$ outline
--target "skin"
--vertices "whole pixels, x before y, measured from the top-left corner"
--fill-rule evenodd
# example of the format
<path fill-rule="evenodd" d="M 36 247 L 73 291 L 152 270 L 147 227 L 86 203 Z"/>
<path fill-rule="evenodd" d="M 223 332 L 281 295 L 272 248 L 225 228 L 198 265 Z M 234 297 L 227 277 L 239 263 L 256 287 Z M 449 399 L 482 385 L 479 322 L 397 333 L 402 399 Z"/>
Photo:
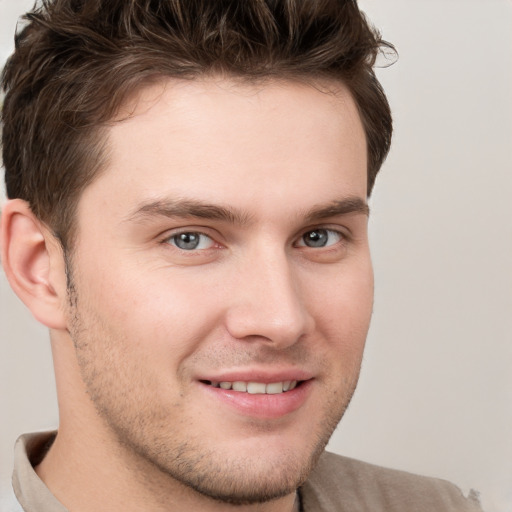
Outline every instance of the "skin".
<path fill-rule="evenodd" d="M 4 216 L 4 260 L 15 260 L 16 241 L 26 231 L 39 234 L 38 258 L 25 257 L 33 282 L 39 276 L 45 300 L 25 294 L 24 301 L 51 330 L 60 412 L 59 435 L 37 472 L 60 501 L 71 510 L 123 511 L 227 510 L 292 511 L 296 488 L 306 479 L 347 406 L 356 385 L 372 309 L 373 281 L 367 236 L 365 136 L 355 104 L 344 86 L 328 92 L 303 84 L 287 82 L 246 85 L 211 78 L 187 83 L 167 81 L 144 90 L 127 105 L 109 131 L 109 164 L 103 173 L 84 191 L 78 206 L 78 236 L 67 265 L 72 287 L 66 288 L 66 261 L 50 232 L 18 201 L 7 205 Z M 295 376 L 302 382 L 294 392 L 256 397 L 211 387 L 205 380 L 250 380 L 272 382 Z M 197 249 L 180 249 L 178 234 L 200 236 Z M 14 275 L 21 269 L 6 271 L 21 297 L 24 293 Z M 318 232 L 327 245 L 310 246 Z"/>

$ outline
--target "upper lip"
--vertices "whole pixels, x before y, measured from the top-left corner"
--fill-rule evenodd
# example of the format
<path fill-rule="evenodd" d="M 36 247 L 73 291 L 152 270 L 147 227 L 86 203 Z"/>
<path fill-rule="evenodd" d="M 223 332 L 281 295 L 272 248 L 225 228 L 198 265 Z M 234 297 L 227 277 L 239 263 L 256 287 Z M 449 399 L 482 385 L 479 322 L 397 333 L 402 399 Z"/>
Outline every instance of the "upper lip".
<path fill-rule="evenodd" d="M 313 373 L 300 369 L 270 370 L 262 370 L 238 370 L 218 372 L 202 375 L 197 379 L 201 381 L 228 382 L 248 382 L 271 383 L 289 381 L 304 381 L 313 378 Z"/>

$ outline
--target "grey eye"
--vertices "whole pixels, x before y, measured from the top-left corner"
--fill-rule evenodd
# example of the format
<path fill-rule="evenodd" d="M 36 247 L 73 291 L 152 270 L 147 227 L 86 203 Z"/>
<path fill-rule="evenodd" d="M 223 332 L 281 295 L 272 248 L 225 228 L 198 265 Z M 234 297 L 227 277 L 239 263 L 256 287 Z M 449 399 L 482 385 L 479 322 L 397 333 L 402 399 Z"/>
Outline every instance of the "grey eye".
<path fill-rule="evenodd" d="M 195 232 L 183 232 L 170 237 L 169 242 L 176 246 L 178 248 L 182 250 L 189 251 L 195 250 L 206 249 L 213 245 L 213 240 L 208 236 L 201 233 Z"/>
<path fill-rule="evenodd" d="M 312 248 L 321 248 L 329 246 L 334 244 L 341 240 L 342 236 L 339 232 L 333 230 L 323 229 L 316 229 L 303 234 L 297 245 L 300 246 L 304 246 Z"/>

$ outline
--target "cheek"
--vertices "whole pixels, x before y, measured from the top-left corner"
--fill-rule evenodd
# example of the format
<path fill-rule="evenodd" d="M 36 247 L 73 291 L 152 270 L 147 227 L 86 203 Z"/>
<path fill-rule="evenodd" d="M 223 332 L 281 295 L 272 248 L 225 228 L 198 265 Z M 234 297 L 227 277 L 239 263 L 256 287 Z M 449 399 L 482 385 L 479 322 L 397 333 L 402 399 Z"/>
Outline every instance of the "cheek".
<path fill-rule="evenodd" d="M 96 274 L 94 278 L 84 283 L 83 290 L 88 299 L 87 309 L 95 314 L 111 333 L 111 337 L 123 340 L 123 344 L 132 346 L 132 351 L 139 351 L 154 359 L 165 360 L 166 364 L 175 363 L 193 353 L 197 346 L 214 328 L 218 319 L 219 302 L 215 293 L 208 289 L 204 279 L 190 279 L 190 276 L 170 269 L 155 271 L 146 270 L 142 272 L 137 269 L 119 265 L 109 273 Z"/>
<path fill-rule="evenodd" d="M 319 305 L 318 312 L 319 316 L 328 317 L 335 321 L 341 321 L 347 324 L 368 323 L 370 318 L 373 305 L 374 283 L 371 261 L 368 257 L 355 262 L 351 266 L 333 268 L 322 276 L 320 280 L 315 281 L 316 275 L 303 284 L 305 290 L 315 290 L 314 294 L 308 292 L 311 297 L 312 303 Z"/>
<path fill-rule="evenodd" d="M 340 271 L 333 274 L 327 281 L 323 292 L 317 293 L 311 303 L 316 321 L 317 328 L 328 342 L 330 349 L 342 352 L 345 358 L 354 362 L 361 359 L 372 313 L 373 303 L 373 273 L 369 257 L 367 261 L 362 261 L 349 272 Z"/>

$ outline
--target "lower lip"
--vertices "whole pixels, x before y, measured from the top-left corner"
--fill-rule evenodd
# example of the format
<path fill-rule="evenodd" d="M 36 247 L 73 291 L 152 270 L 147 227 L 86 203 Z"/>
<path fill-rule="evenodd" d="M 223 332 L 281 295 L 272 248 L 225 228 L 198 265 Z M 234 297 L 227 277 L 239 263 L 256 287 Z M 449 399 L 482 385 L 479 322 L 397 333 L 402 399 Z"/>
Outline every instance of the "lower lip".
<path fill-rule="evenodd" d="M 208 394 L 230 407 L 240 414 L 256 418 L 267 419 L 276 419 L 287 415 L 299 409 L 306 401 L 311 391 L 312 385 L 312 379 L 307 381 L 303 381 L 299 386 L 292 390 L 278 394 L 250 394 L 246 392 L 239 392 L 231 390 L 226 390 L 201 383 L 202 386 Z"/>

